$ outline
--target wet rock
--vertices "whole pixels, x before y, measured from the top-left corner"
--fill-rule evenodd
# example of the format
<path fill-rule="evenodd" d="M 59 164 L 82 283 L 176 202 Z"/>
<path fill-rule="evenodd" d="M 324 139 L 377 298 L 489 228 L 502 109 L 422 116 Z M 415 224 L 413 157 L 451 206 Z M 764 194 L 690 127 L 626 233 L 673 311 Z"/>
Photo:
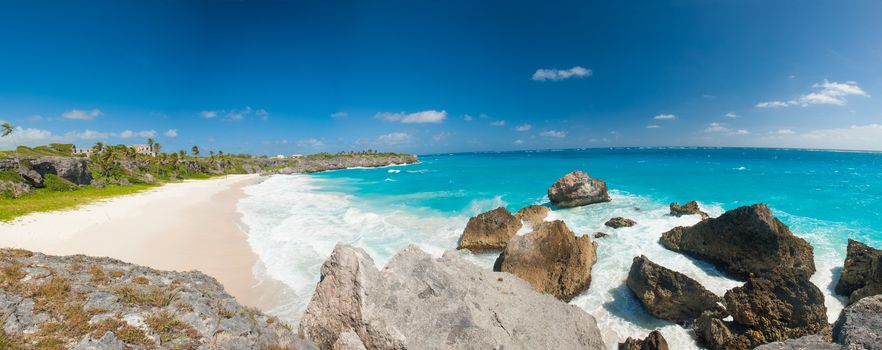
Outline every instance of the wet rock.
<path fill-rule="evenodd" d="M 524 223 L 534 227 L 542 223 L 547 216 L 551 209 L 547 207 L 538 205 L 530 205 L 519 210 L 514 216 Z"/>
<path fill-rule="evenodd" d="M 400 252 L 381 270 L 377 269 L 373 261 L 363 250 L 339 244 L 323 266 L 320 280 L 300 324 L 300 333 L 317 344 L 320 349 L 332 349 L 344 333 L 355 333 L 366 349 L 428 349 L 442 347 L 448 349 L 606 349 L 594 319 L 580 308 L 562 303 L 549 296 L 537 293 L 525 282 L 509 274 L 487 271 L 467 261 L 457 252 L 451 252 L 436 260 L 413 245 Z"/>
<path fill-rule="evenodd" d="M 700 210 L 699 206 L 697 201 L 691 201 L 681 205 L 677 203 L 671 203 L 669 207 L 670 207 L 670 215 L 679 217 L 685 215 L 699 215 L 703 221 L 704 220 L 709 218 L 708 214 Z"/>
<path fill-rule="evenodd" d="M 812 335 L 799 338 L 787 340 L 782 342 L 775 342 L 759 346 L 755 350 L 844 350 L 842 346 L 837 344 L 832 343 L 824 337 L 819 335 Z"/>
<path fill-rule="evenodd" d="M 630 227 L 636 225 L 636 221 L 629 219 L 621 217 L 615 217 L 608 220 L 604 225 L 611 228 L 615 229 L 623 227 Z"/>
<path fill-rule="evenodd" d="M 847 349 L 882 349 L 882 295 L 876 295 L 861 299 L 843 310 L 835 324 L 833 331 L 833 340 L 843 345 Z"/>
<path fill-rule="evenodd" d="M 668 350 L 669 348 L 665 339 L 661 333 L 657 330 L 652 332 L 643 340 L 628 337 L 624 343 L 619 343 L 618 348 L 620 350 Z"/>
<path fill-rule="evenodd" d="M 508 242 L 517 232 L 522 227 L 522 223 L 504 207 L 500 207 L 493 210 L 477 215 L 469 220 L 458 245 L 458 249 L 480 250 L 500 250 L 504 248 Z"/>
<path fill-rule="evenodd" d="M 720 297 L 705 289 L 701 284 L 685 275 L 656 264 L 644 256 L 634 257 L 626 283 L 647 311 L 655 317 L 681 323 L 690 322 L 700 316 L 704 310 L 719 310 Z"/>
<path fill-rule="evenodd" d="M 596 252 L 597 244 L 586 235 L 578 237 L 560 220 L 542 223 L 532 233 L 513 237 L 494 264 L 494 270 L 508 272 L 526 281 L 537 291 L 550 294 L 561 300 L 568 301 L 589 287 L 591 280 L 591 270 L 597 258 Z"/>
<path fill-rule="evenodd" d="M 582 206 L 590 204 L 610 201 L 606 183 L 602 180 L 589 177 L 586 173 L 577 170 L 566 175 L 560 179 L 550 187 L 547 193 L 549 199 L 552 205 L 564 208 Z"/>
<path fill-rule="evenodd" d="M 813 257 L 813 248 L 804 240 L 792 234 L 789 228 L 772 215 L 768 207 L 762 203 L 730 210 L 719 217 L 702 221 L 691 227 L 677 227 L 663 234 L 659 242 L 668 249 L 686 254 L 693 257 L 711 262 L 719 269 L 738 278 L 746 279 L 753 274 L 758 275 L 773 273 L 778 270 L 796 269 L 811 274 L 815 272 Z"/>
<path fill-rule="evenodd" d="M 596 232 L 593 236 L 595 239 L 607 237 L 609 236 L 609 234 L 602 232 Z"/>
<path fill-rule="evenodd" d="M 849 297 L 849 305 L 865 297 L 882 293 L 882 250 L 874 249 L 856 240 L 848 239 L 847 254 L 839 280 L 835 288 L 836 292 Z"/>

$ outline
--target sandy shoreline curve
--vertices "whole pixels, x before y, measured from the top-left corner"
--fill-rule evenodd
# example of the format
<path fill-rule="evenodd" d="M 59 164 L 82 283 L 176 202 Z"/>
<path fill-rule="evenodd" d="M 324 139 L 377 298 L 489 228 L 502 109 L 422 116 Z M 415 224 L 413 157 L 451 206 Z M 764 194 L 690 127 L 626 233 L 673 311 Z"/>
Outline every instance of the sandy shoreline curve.
<path fill-rule="evenodd" d="M 246 235 L 241 228 L 240 215 L 236 209 L 236 203 L 245 195 L 242 188 L 258 181 L 258 175 L 232 175 L 204 180 L 193 180 L 168 184 L 141 193 L 114 198 L 63 211 L 30 214 L 8 223 L 0 223 L 0 246 L 25 249 L 53 255 L 85 254 L 91 256 L 105 256 L 157 269 L 182 271 L 197 270 L 215 278 L 242 304 L 265 310 L 271 309 L 287 289 L 281 282 L 270 280 L 257 280 L 254 271 L 260 269 L 258 257 L 251 249 Z"/>

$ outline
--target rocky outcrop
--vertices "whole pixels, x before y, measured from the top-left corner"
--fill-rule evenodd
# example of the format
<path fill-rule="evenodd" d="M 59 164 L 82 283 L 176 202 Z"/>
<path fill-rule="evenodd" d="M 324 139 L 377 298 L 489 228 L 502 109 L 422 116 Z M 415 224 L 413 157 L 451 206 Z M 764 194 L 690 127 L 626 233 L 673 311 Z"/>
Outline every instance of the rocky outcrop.
<path fill-rule="evenodd" d="M 734 288 L 724 295 L 724 305 L 727 311 L 732 317 L 732 321 L 725 321 L 711 312 L 705 312 L 695 323 L 693 327 L 700 341 L 711 349 L 749 349 L 767 343 L 829 332 L 823 294 L 810 280 L 805 272 L 797 270 L 788 270 L 762 277 L 750 277 L 743 286 Z"/>
<path fill-rule="evenodd" d="M 549 296 L 537 293 L 525 282 L 509 274 L 487 271 L 467 261 L 457 252 L 449 252 L 437 260 L 412 245 L 398 253 L 382 270 L 378 270 L 373 261 L 363 250 L 339 244 L 323 266 L 320 280 L 300 324 L 300 335 L 312 340 L 322 349 L 332 349 L 349 332 L 347 343 L 352 343 L 355 334 L 363 347 L 369 349 L 606 349 L 594 319 L 580 308 L 562 303 Z"/>
<path fill-rule="evenodd" d="M 224 349 L 251 349 L 287 346 L 296 349 L 309 349 L 299 342 L 289 328 L 276 318 L 268 316 L 255 309 L 240 306 L 215 279 L 198 272 L 175 272 L 159 271 L 107 258 L 96 258 L 79 255 L 59 257 L 3 248 L 0 252 L 0 263 L 3 273 L 0 277 L 0 310 L 5 348 L 139 349 L 192 349 L 201 348 Z"/>
<path fill-rule="evenodd" d="M 877 295 L 864 298 L 845 308 L 840 315 L 833 329 L 833 339 L 838 343 L 844 345 L 846 349 L 882 349 L 882 295 Z"/>
<path fill-rule="evenodd" d="M 689 322 L 697 318 L 706 310 L 718 310 L 721 298 L 704 288 L 701 284 L 685 275 L 656 264 L 644 256 L 634 257 L 626 282 L 627 285 L 648 312 L 655 317 L 680 323 Z"/>
<path fill-rule="evenodd" d="M 782 342 L 774 342 L 756 347 L 755 350 L 844 350 L 842 346 L 837 344 L 832 343 L 824 337 L 819 335 L 812 335 L 794 339 L 790 339 Z"/>
<path fill-rule="evenodd" d="M 602 232 L 596 232 L 593 236 L 595 239 L 607 237 L 609 236 L 609 234 Z"/>
<path fill-rule="evenodd" d="M 865 297 L 878 294 L 882 294 L 882 250 L 874 249 L 856 240 L 848 239 L 847 254 L 839 280 L 835 288 L 835 292 L 849 297 L 849 305 Z"/>
<path fill-rule="evenodd" d="M 475 251 L 490 250 L 500 250 L 504 248 L 509 241 L 517 232 L 522 227 L 522 223 L 504 207 L 500 207 L 493 210 L 477 215 L 469 220 L 460 240 L 458 245 L 458 249 L 467 249 Z"/>
<path fill-rule="evenodd" d="M 606 202 L 611 200 L 608 194 L 606 183 L 602 180 L 589 177 L 586 173 L 576 170 L 562 177 L 550 187 L 547 193 L 549 199 L 552 205 L 564 208 L 582 206 L 595 203 Z"/>
<path fill-rule="evenodd" d="M 679 217 L 685 215 L 699 215 L 702 220 L 708 219 L 709 215 L 701 210 L 700 209 L 697 201 L 691 201 L 681 205 L 677 203 L 670 203 L 670 215 Z"/>
<path fill-rule="evenodd" d="M 92 175 L 88 168 L 88 160 L 83 158 L 71 157 L 48 156 L 30 160 L 31 168 L 35 170 L 41 175 L 45 177 L 46 174 L 54 174 L 71 182 L 78 185 L 89 185 L 92 180 Z"/>
<path fill-rule="evenodd" d="M 789 228 L 772 215 L 768 207 L 763 204 L 756 204 L 728 211 L 719 217 L 702 221 L 691 227 L 677 227 L 663 234 L 659 242 L 668 249 L 686 254 L 693 257 L 711 262 L 719 269 L 736 277 L 745 279 L 753 274 L 760 275 L 772 273 L 777 270 L 797 269 L 812 275 L 815 271 L 813 256 L 813 248 L 804 240 L 792 234 Z"/>
<path fill-rule="evenodd" d="M 620 350 L 668 350 L 669 348 L 665 339 L 661 333 L 657 330 L 652 332 L 643 340 L 631 338 L 632 337 L 627 338 L 625 342 L 619 343 L 618 348 Z"/>
<path fill-rule="evenodd" d="M 636 221 L 629 219 L 621 217 L 614 217 L 605 222 L 604 225 L 611 228 L 615 229 L 623 227 L 630 227 L 636 225 Z"/>
<path fill-rule="evenodd" d="M 333 170 L 361 167 L 367 168 L 418 163 L 419 161 L 417 155 L 401 154 L 381 156 L 345 156 L 309 157 L 298 159 L 295 164 L 277 170 L 263 172 L 266 174 L 283 174 L 312 173 Z"/>
<path fill-rule="evenodd" d="M 32 193 L 34 189 L 29 185 L 23 182 L 17 181 L 12 181 L 0 180 L 0 198 L 18 198 L 26 195 Z"/>
<path fill-rule="evenodd" d="M 516 218 L 520 220 L 524 223 L 534 227 L 542 223 L 548 215 L 551 209 L 545 206 L 535 205 L 530 205 L 519 210 L 515 215 Z"/>
<path fill-rule="evenodd" d="M 537 291 L 552 295 L 561 300 L 568 301 L 590 286 L 591 278 L 591 270 L 597 258 L 596 252 L 597 244 L 586 235 L 578 237 L 560 220 L 542 223 L 533 232 L 512 238 L 494 264 L 494 270 L 508 272 L 526 281 Z"/>

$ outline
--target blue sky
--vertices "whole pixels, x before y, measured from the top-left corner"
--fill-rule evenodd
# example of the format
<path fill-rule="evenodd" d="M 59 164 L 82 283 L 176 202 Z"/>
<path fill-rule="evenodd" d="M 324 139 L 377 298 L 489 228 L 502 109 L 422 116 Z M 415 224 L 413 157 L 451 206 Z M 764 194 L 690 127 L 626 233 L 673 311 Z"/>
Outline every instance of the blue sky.
<path fill-rule="evenodd" d="M 265 154 L 330 152 L 369 148 L 420 153 L 615 146 L 762 146 L 882 150 L 882 1 L 548 1 L 527 3 L 515 1 L 150 1 L 4 1 L 0 22 L 0 119 L 18 126 L 13 137 L 0 140 L 0 148 L 62 141 L 88 147 L 98 141 L 136 144 L 151 135 L 168 150 L 186 149 L 195 144 L 207 149 Z"/>

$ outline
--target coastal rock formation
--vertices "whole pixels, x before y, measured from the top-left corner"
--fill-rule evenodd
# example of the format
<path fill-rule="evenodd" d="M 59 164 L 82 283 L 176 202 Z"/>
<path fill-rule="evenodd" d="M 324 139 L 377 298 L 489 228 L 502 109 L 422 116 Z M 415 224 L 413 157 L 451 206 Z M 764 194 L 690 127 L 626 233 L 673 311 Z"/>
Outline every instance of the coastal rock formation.
<path fill-rule="evenodd" d="M 32 193 L 34 189 L 26 183 L 18 181 L 12 181 L 0 180 L 0 198 L 6 197 L 7 198 L 18 198 L 28 194 Z"/>
<path fill-rule="evenodd" d="M 500 207 L 493 210 L 477 215 L 469 220 L 458 245 L 458 249 L 481 250 L 500 250 L 504 248 L 509 241 L 517 232 L 522 227 L 522 223 L 504 207 Z"/>
<path fill-rule="evenodd" d="M 724 321 L 711 312 L 706 312 L 694 322 L 693 328 L 700 341 L 711 349 L 748 349 L 762 344 L 815 334 L 822 334 L 829 331 L 823 294 L 810 280 L 804 271 L 794 270 L 785 271 L 763 277 L 750 277 L 743 286 L 734 288 L 724 295 L 724 304 L 727 311 L 732 317 L 732 321 Z"/>
<path fill-rule="evenodd" d="M 641 302 L 649 313 L 658 318 L 679 322 L 688 322 L 697 318 L 706 310 L 719 309 L 718 303 L 721 298 L 707 290 L 698 282 L 681 273 L 666 268 L 654 263 L 644 256 L 634 257 L 627 279 L 626 284 Z"/>
<path fill-rule="evenodd" d="M 605 181 L 589 177 L 586 173 L 576 170 L 562 177 L 550 187 L 547 193 L 549 199 L 552 205 L 564 208 L 582 206 L 590 204 L 610 201 Z"/>
<path fill-rule="evenodd" d="M 709 218 L 708 214 L 700 210 L 699 206 L 697 201 L 691 201 L 681 205 L 677 203 L 670 203 L 670 215 L 679 217 L 685 215 L 699 215 L 703 221 L 704 220 Z"/>
<path fill-rule="evenodd" d="M 509 274 L 487 271 L 467 261 L 457 252 L 451 252 L 436 260 L 413 245 L 400 252 L 381 270 L 377 269 L 372 259 L 363 250 L 339 244 L 323 266 L 320 280 L 300 324 L 300 334 L 313 341 L 323 350 L 332 349 L 346 333 L 355 333 L 365 349 L 606 349 L 594 318 L 579 308 L 562 303 L 549 296 L 537 293 L 525 282 Z M 347 343 L 351 344 L 352 336 L 348 335 Z"/>
<path fill-rule="evenodd" d="M 844 309 L 837 320 L 833 329 L 833 339 L 838 343 L 844 345 L 846 349 L 882 349 L 882 294 L 864 298 L 849 306 Z"/>
<path fill-rule="evenodd" d="M 92 179 L 92 175 L 88 168 L 88 160 L 82 158 L 51 156 L 45 156 L 30 161 L 31 167 L 41 175 L 45 177 L 46 174 L 54 174 L 77 185 L 87 185 L 91 183 Z"/>
<path fill-rule="evenodd" d="M 239 305 L 215 279 L 198 272 L 175 272 L 159 271 L 107 258 L 98 258 L 79 255 L 61 257 L 10 249 L 0 249 L 0 314 L 4 315 L 0 335 L 6 348 L 16 349 L 51 348 L 104 349 L 134 348 L 188 349 L 205 348 L 250 349 L 288 346 L 295 349 L 307 349 L 282 322 L 257 310 Z"/>
<path fill-rule="evenodd" d="M 37 188 L 43 187 L 44 183 L 44 178 L 40 173 L 35 170 L 24 165 L 20 165 L 17 170 L 22 179 L 26 181 L 30 186 Z"/>
<path fill-rule="evenodd" d="M 815 271 L 813 256 L 813 248 L 804 240 L 792 234 L 789 228 L 772 215 L 768 207 L 762 203 L 730 210 L 719 217 L 702 221 L 691 227 L 677 227 L 663 234 L 659 242 L 668 249 L 710 262 L 723 271 L 739 278 L 746 279 L 753 274 L 760 275 L 771 273 L 777 270 L 797 269 L 812 275 Z"/>
<path fill-rule="evenodd" d="M 836 292 L 849 297 L 849 305 L 865 297 L 882 293 L 882 250 L 874 249 L 856 240 L 848 239 L 847 256 L 838 282 L 835 288 Z"/>
<path fill-rule="evenodd" d="M 665 339 L 659 331 L 655 330 L 650 333 L 646 338 L 641 340 L 628 337 L 625 342 L 619 343 L 618 348 L 620 350 L 668 350 L 669 348 Z"/>
<path fill-rule="evenodd" d="M 514 216 L 524 223 L 534 227 L 542 223 L 547 216 L 551 209 L 545 206 L 535 205 L 530 205 L 519 210 Z"/>
<path fill-rule="evenodd" d="M 348 157 L 344 156 L 312 157 L 308 158 L 298 159 L 294 165 L 287 166 L 278 170 L 266 172 L 266 174 L 286 174 L 309 173 L 358 167 L 377 167 L 418 163 L 419 161 L 416 155 L 402 154 L 397 154 L 393 155 L 357 156 Z"/>
<path fill-rule="evenodd" d="M 636 225 L 636 221 L 629 219 L 621 217 L 615 217 L 608 220 L 604 225 L 608 227 L 616 229 L 623 227 L 630 227 Z"/>
<path fill-rule="evenodd" d="M 832 343 L 830 341 L 819 335 L 810 335 L 799 338 L 791 339 L 781 342 L 774 342 L 756 347 L 755 350 L 844 350 L 841 345 Z"/>
<path fill-rule="evenodd" d="M 591 278 L 591 270 L 597 258 L 596 252 L 597 244 L 586 235 L 577 238 L 562 220 L 542 223 L 532 233 L 512 238 L 494 264 L 494 271 L 508 272 L 526 281 L 537 291 L 550 294 L 561 300 L 568 301 L 590 286 Z"/>

